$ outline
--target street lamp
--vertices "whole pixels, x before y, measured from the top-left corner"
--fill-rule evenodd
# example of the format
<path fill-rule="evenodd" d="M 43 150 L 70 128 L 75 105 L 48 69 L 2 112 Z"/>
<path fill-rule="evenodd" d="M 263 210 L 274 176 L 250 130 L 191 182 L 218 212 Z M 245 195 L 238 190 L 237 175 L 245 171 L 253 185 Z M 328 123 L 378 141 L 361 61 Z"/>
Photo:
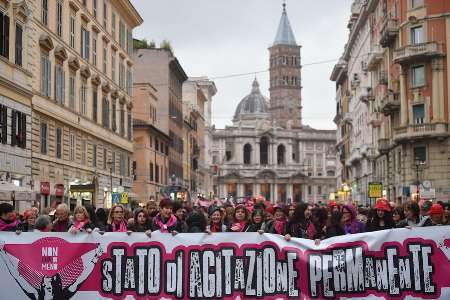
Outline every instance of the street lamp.
<path fill-rule="evenodd" d="M 421 166 L 425 165 L 425 162 L 421 160 L 419 159 L 421 158 L 416 157 L 415 160 L 416 174 L 416 178 L 417 196 L 417 201 L 420 201 L 420 184 L 419 171 Z"/>

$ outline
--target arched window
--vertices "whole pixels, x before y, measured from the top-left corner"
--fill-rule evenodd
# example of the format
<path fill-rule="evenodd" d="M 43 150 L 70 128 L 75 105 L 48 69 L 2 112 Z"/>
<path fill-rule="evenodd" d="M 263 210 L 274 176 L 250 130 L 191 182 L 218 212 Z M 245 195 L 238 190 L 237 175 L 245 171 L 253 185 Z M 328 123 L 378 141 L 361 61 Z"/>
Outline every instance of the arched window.
<path fill-rule="evenodd" d="M 281 165 L 285 164 L 285 146 L 282 144 L 280 144 L 277 149 L 277 162 L 280 166 Z"/>
<path fill-rule="evenodd" d="M 260 164 L 263 165 L 267 165 L 268 163 L 268 138 L 266 137 L 262 137 L 260 141 Z"/>
<path fill-rule="evenodd" d="M 252 146 L 249 144 L 245 144 L 243 150 L 244 164 L 247 165 L 251 164 L 251 162 Z"/>

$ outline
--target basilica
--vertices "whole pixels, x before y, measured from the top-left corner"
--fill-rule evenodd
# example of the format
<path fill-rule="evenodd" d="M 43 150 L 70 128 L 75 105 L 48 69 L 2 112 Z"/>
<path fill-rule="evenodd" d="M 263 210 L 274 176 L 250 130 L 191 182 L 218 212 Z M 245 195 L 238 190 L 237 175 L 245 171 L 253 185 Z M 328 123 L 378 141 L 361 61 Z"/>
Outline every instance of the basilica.
<path fill-rule="evenodd" d="M 336 132 L 332 130 L 318 130 L 302 123 L 301 68 L 300 47 L 297 43 L 288 18 L 285 4 L 283 10 L 275 40 L 269 49 L 270 57 L 270 99 L 261 93 L 257 79 L 253 81 L 250 94 L 244 97 L 237 106 L 233 119 L 233 125 L 220 129 L 213 129 L 212 158 L 215 194 L 221 198 L 238 198 L 261 195 L 273 202 L 310 201 L 315 202 L 328 200 L 328 195 L 336 189 L 335 169 L 336 165 Z"/>

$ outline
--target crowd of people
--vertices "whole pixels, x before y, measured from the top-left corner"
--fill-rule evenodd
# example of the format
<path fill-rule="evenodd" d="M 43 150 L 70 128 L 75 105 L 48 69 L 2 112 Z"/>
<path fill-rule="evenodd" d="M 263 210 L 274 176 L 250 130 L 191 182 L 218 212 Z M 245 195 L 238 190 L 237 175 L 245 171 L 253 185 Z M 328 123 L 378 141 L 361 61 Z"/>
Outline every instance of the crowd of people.
<path fill-rule="evenodd" d="M 374 207 L 370 208 L 357 207 L 351 204 L 332 201 L 326 204 L 310 204 L 302 202 L 294 202 L 289 205 L 278 203 L 274 205 L 260 197 L 256 197 L 241 204 L 199 205 L 192 207 L 186 202 L 175 202 L 167 198 L 161 199 L 159 203 L 154 200 L 148 201 L 144 207 L 139 207 L 132 211 L 121 205 L 116 205 L 109 209 L 100 208 L 96 209 L 90 205 L 76 207 L 71 214 L 68 206 L 64 203 L 57 205 L 56 209 L 48 214 L 40 214 L 38 209 L 34 207 L 20 215 L 15 212 L 13 206 L 7 203 L 0 203 L 0 231 L 27 232 L 33 231 L 50 232 L 68 232 L 73 233 L 97 231 L 101 234 L 105 232 L 143 232 L 150 236 L 155 231 L 174 234 L 183 233 L 250 232 L 279 234 L 289 241 L 292 237 L 311 239 L 317 241 L 336 236 L 389 229 L 445 225 L 450 225 L 449 203 L 427 201 L 421 200 L 420 202 L 410 201 L 398 206 L 384 198 L 378 199 Z"/>

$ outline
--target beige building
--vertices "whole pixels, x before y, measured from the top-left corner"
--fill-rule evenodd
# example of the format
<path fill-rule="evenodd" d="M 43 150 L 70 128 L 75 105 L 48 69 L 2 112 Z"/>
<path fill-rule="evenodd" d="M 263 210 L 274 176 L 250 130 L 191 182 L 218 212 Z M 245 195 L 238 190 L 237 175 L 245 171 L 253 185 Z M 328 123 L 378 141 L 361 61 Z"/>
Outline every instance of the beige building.
<path fill-rule="evenodd" d="M 152 197 L 158 200 L 162 190 L 168 183 L 168 172 L 169 162 L 168 157 L 170 140 L 168 135 L 159 128 L 161 121 L 164 117 L 160 115 L 158 109 L 160 100 L 157 97 L 157 89 L 153 87 L 150 83 L 135 83 L 133 90 L 133 131 L 134 149 L 133 158 L 134 180 L 133 191 L 138 202 L 144 203 Z"/>
<path fill-rule="evenodd" d="M 48 206 L 53 202 L 68 201 L 72 207 L 80 203 L 90 202 L 98 207 L 111 207 L 111 192 L 130 192 L 132 187 L 131 164 L 131 157 L 133 149 L 132 138 L 132 103 L 131 98 L 133 61 L 130 56 L 132 51 L 132 30 L 143 21 L 129 0 L 105 1 L 65 1 L 55 0 L 53 1 L 29 1 L 32 14 L 32 49 L 29 56 L 33 78 L 32 85 L 34 93 L 32 101 L 33 109 L 32 132 L 32 174 L 34 182 L 34 189 L 42 206 Z"/>
<path fill-rule="evenodd" d="M 25 1 L 0 1 L 0 23 L 3 29 L 0 33 L 0 143 L 0 201 L 14 200 L 13 204 L 21 212 L 32 205 L 30 192 L 33 185 L 31 174 L 31 106 L 32 90 L 31 83 L 33 62 L 31 58 L 33 46 L 33 39 L 31 27 L 32 19 L 30 8 Z M 14 195 L 10 194 L 14 189 Z"/>
<path fill-rule="evenodd" d="M 158 101 L 157 109 L 160 119 L 157 128 L 170 137 L 169 152 L 169 163 L 168 172 L 165 170 L 163 176 L 169 178 L 169 184 L 176 184 L 186 191 L 189 186 L 183 182 L 183 149 L 184 145 L 183 136 L 182 89 L 183 82 L 188 78 L 179 62 L 170 49 L 156 48 L 141 48 L 134 51 L 133 57 L 135 62 L 134 75 L 134 79 L 136 83 L 150 83 L 157 89 L 156 94 Z"/>

